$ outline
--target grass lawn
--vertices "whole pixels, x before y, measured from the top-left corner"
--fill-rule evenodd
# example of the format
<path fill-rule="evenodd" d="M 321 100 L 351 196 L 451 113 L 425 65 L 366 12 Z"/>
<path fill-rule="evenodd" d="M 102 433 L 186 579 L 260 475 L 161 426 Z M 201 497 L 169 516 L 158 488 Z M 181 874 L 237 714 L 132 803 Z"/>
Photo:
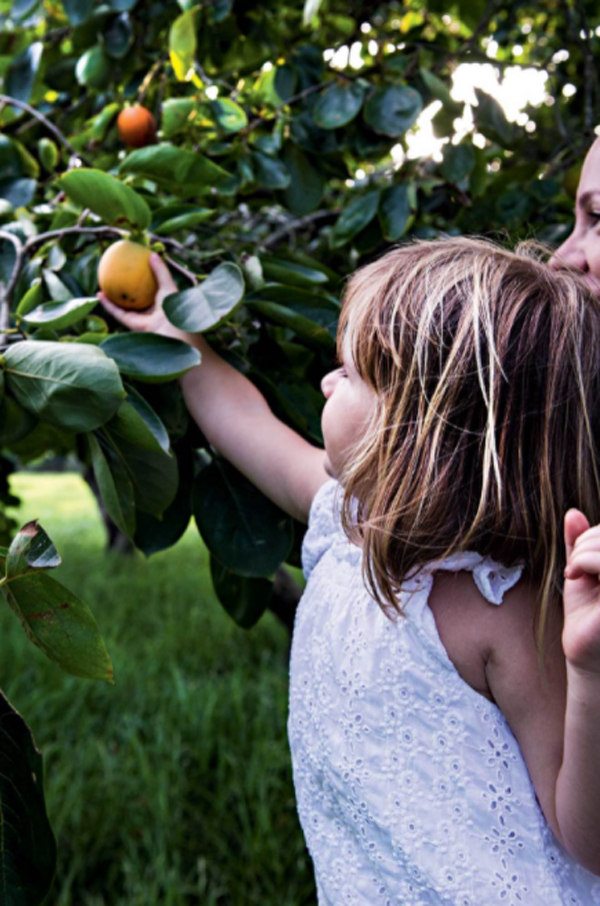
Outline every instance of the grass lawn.
<path fill-rule="evenodd" d="M 313 872 L 297 819 L 286 730 L 288 682 L 287 633 L 268 612 L 249 634 L 235 627 L 213 596 L 206 553 L 193 523 L 177 546 L 149 559 L 105 554 L 103 529 L 92 494 L 77 473 L 18 473 L 11 477 L 11 490 L 24 501 L 20 509 L 12 512 L 22 524 L 36 516 L 54 541 L 65 562 L 52 574 L 89 603 L 96 617 L 115 666 L 116 686 L 69 677 L 26 640 L 16 618 L 8 608 L 0 608 L 0 629 L 3 640 L 0 685 L 29 724 L 44 755 L 47 806 L 59 847 L 58 873 L 49 906 L 247 906 L 314 906 Z"/>

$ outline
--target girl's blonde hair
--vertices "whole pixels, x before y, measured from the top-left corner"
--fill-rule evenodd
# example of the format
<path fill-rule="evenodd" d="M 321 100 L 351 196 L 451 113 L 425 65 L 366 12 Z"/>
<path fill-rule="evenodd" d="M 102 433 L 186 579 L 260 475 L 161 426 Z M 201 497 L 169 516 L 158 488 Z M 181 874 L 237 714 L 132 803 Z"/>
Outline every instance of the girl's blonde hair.
<path fill-rule="evenodd" d="M 521 243 L 513 253 L 487 240 L 461 237 L 417 242 L 394 249 L 354 273 L 345 290 L 338 335 L 339 355 L 346 330 L 358 374 L 377 394 L 372 423 L 340 477 L 345 488 L 341 519 L 351 540 L 363 545 L 363 575 L 372 594 L 390 618 L 402 613 L 397 597 L 403 579 L 425 564 L 470 549 L 508 566 L 521 563 L 539 591 L 532 627 L 541 659 L 549 608 L 560 606 L 565 562 L 563 519 L 570 506 L 582 509 L 592 524 L 600 523 L 600 302 L 571 274 L 550 270 L 541 258 L 548 252 L 537 243 Z"/>

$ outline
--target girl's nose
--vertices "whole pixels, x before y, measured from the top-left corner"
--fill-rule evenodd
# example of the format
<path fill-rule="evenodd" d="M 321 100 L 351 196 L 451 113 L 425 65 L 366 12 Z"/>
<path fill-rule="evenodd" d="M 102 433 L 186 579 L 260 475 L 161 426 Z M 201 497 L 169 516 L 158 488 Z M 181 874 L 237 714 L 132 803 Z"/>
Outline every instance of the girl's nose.
<path fill-rule="evenodd" d="M 321 382 L 321 389 L 326 399 L 328 399 L 332 392 L 335 386 L 337 379 L 337 371 L 332 371 L 324 376 Z"/>
<path fill-rule="evenodd" d="M 581 244 L 571 235 L 567 239 L 555 252 L 549 261 L 549 265 L 552 269 L 559 270 L 572 268 L 582 272 L 587 272 L 589 269 L 585 252 Z"/>

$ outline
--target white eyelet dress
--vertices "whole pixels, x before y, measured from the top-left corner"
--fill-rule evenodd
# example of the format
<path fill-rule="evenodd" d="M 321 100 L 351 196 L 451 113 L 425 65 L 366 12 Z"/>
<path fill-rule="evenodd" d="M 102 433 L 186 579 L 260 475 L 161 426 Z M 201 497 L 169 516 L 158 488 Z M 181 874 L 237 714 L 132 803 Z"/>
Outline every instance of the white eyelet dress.
<path fill-rule="evenodd" d="M 499 708 L 466 684 L 447 656 L 427 602 L 433 579 L 425 570 L 406 582 L 400 599 L 408 618 L 390 622 L 364 587 L 361 575 L 361 550 L 348 542 L 339 520 L 340 484 L 331 480 L 321 487 L 313 502 L 303 548 L 303 566 L 308 582 L 297 612 L 292 645 L 288 729 L 299 816 L 314 866 L 319 906 L 494 906 L 593 906 L 600 903 L 600 878 L 579 866 L 559 844 L 543 817 L 519 746 Z M 464 553 L 438 564 L 437 569 L 472 571 L 475 583 L 489 602 L 500 605 L 504 594 L 519 578 L 520 568 L 505 568 L 475 553 Z"/>

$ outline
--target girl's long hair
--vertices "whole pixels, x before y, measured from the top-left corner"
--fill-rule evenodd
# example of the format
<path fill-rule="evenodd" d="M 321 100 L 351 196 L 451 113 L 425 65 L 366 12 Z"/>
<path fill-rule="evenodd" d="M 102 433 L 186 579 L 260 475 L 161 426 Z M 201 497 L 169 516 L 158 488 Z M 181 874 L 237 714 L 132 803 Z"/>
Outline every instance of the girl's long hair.
<path fill-rule="evenodd" d="M 542 258 L 548 252 L 537 243 L 521 243 L 513 253 L 487 240 L 462 237 L 418 242 L 395 248 L 353 274 L 345 290 L 338 335 L 339 354 L 347 330 L 356 370 L 377 395 L 373 420 L 340 478 L 345 490 L 342 511 L 343 526 L 351 540 L 362 545 L 364 578 L 372 594 L 390 618 L 402 613 L 397 597 L 403 580 L 421 566 L 470 549 L 508 566 L 525 563 L 525 573 L 539 590 L 532 627 L 541 660 L 549 608 L 560 606 L 565 562 L 563 520 L 570 506 L 583 510 L 592 525 L 600 522 L 600 302 L 571 274 L 550 270 Z"/>

